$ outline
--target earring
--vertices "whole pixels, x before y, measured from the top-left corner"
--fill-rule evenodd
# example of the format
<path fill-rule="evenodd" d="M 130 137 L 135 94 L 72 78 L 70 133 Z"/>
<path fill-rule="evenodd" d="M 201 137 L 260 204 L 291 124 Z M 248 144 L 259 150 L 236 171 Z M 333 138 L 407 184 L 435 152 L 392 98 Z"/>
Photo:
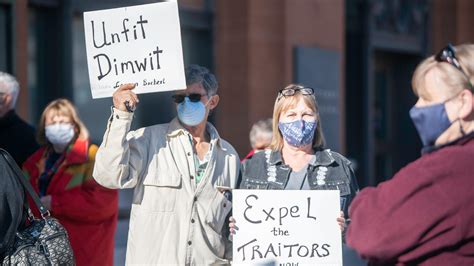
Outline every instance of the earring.
<path fill-rule="evenodd" d="M 460 131 L 463 137 L 464 136 L 466 135 L 466 133 L 463 127 L 460 119 L 457 121 L 459 121 L 459 125 Z"/>

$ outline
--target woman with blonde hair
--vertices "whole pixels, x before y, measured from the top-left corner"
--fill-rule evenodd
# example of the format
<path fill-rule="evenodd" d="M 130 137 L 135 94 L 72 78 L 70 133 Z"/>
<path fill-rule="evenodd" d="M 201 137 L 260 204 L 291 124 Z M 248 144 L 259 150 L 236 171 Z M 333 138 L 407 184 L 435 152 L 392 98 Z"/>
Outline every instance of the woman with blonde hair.
<path fill-rule="evenodd" d="M 117 221 L 118 207 L 118 195 L 116 191 L 104 188 L 97 184 L 93 178 L 92 173 L 97 145 L 90 144 L 88 130 L 80 119 L 75 108 L 69 100 L 59 99 L 48 104 L 41 116 L 38 129 L 38 139 L 42 147 L 27 159 L 23 165 L 23 171 L 40 197 L 42 202 L 66 229 L 73 249 L 77 265 L 113 265 L 114 235 Z M 32 209 L 38 218 L 38 210 Z M 30 198 L 30 207 L 34 205 Z"/>
<path fill-rule="evenodd" d="M 390 180 L 380 184 L 377 188 L 368 188 L 361 191 L 354 201 L 350 210 L 352 222 L 347 235 L 348 244 L 373 264 L 390 265 L 474 265 L 474 195 L 472 191 L 474 184 L 473 164 L 474 152 L 474 44 L 456 46 L 448 45 L 437 54 L 426 59 L 417 66 L 412 79 L 412 88 L 418 100 L 409 113 L 418 132 L 423 145 L 422 156 L 402 169 Z"/>
<path fill-rule="evenodd" d="M 340 190 L 341 216 L 337 219 L 343 231 L 346 225 L 344 218 L 347 214 L 348 207 L 358 190 L 357 182 L 349 160 L 338 153 L 324 148 L 325 143 L 321 123 L 321 119 L 314 89 L 301 85 L 291 84 L 279 91 L 275 102 L 273 116 L 273 134 L 272 143 L 268 149 L 255 155 L 244 162 L 241 169 L 242 177 L 240 188 L 245 189 L 311 190 Z M 232 231 L 235 224 L 230 223 Z"/>

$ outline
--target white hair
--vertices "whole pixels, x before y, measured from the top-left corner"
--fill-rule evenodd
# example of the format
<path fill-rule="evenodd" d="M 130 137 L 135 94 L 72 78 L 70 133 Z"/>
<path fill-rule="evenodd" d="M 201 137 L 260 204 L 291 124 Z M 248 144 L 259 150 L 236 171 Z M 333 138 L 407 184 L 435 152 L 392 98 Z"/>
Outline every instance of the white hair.
<path fill-rule="evenodd" d="M 11 95 L 12 99 L 11 106 L 12 109 L 15 108 L 19 92 L 19 84 L 15 77 L 7 73 L 3 72 L 0 71 L 0 93 L 5 93 Z"/>
<path fill-rule="evenodd" d="M 269 145 L 272 139 L 272 119 L 270 118 L 268 119 L 260 120 L 253 124 L 249 135 L 252 148 L 256 148 L 255 146 L 257 141 L 259 138 L 268 141 Z"/>

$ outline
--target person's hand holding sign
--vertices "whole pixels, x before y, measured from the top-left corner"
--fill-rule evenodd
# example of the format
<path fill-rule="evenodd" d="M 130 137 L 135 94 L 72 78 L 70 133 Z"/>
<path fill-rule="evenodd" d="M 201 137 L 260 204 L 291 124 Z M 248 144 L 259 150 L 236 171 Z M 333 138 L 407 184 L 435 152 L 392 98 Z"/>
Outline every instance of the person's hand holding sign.
<path fill-rule="evenodd" d="M 114 92 L 113 97 L 113 103 L 114 107 L 122 111 L 124 111 L 133 112 L 136 108 L 136 107 L 139 102 L 139 100 L 136 94 L 132 91 L 135 87 L 135 84 L 130 83 L 122 85 Z"/>
<path fill-rule="evenodd" d="M 342 210 L 340 213 L 340 217 L 337 218 L 337 221 L 340 227 L 341 231 L 341 232 L 345 232 L 344 231 L 346 227 L 346 220 L 344 214 L 344 213 Z"/>
<path fill-rule="evenodd" d="M 231 230 L 229 230 L 231 234 L 232 235 L 236 233 L 236 230 L 238 230 L 238 226 L 237 228 L 236 223 L 235 217 L 234 219 L 232 215 L 229 219 L 229 229 Z"/>

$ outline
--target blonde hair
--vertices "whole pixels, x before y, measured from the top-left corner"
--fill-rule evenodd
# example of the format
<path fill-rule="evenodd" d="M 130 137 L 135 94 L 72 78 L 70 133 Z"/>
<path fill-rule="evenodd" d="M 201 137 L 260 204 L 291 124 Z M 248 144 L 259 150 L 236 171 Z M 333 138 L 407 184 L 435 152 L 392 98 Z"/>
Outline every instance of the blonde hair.
<path fill-rule="evenodd" d="M 417 97 L 426 93 L 425 82 L 425 76 L 432 70 L 438 70 L 437 73 L 442 80 L 450 87 L 449 96 L 453 96 L 464 89 L 467 89 L 474 93 L 474 89 L 471 84 L 474 84 L 474 44 L 462 44 L 464 45 L 455 46 L 456 57 L 463 71 L 461 71 L 454 66 L 449 64 L 450 63 L 436 61 L 435 56 L 431 56 L 422 61 L 417 67 L 412 78 L 412 88 Z"/>
<path fill-rule="evenodd" d="M 69 100 L 65 99 L 58 99 L 49 103 L 44 110 L 41 116 L 39 123 L 38 135 L 37 138 L 40 145 L 49 145 L 49 142 L 45 136 L 45 132 L 46 116 L 50 111 L 54 111 L 59 115 L 63 115 L 69 117 L 76 130 L 76 136 L 77 138 L 85 140 L 89 138 L 89 133 L 87 129 L 83 123 L 80 119 L 77 111 L 73 104 Z"/>
<path fill-rule="evenodd" d="M 272 122 L 273 134 L 272 142 L 270 148 L 275 151 L 280 151 L 283 147 L 284 142 L 283 137 L 280 131 L 278 126 L 281 114 L 292 108 L 297 105 L 300 99 L 303 99 L 306 106 L 313 110 L 315 112 L 317 124 L 313 139 L 313 148 L 319 150 L 324 148 L 325 142 L 323 134 L 321 121 L 319 112 L 319 108 L 316 100 L 315 95 L 303 95 L 300 91 L 296 91 L 294 95 L 290 96 L 284 96 L 278 95 L 275 101 L 273 115 L 273 124 Z M 301 89 L 305 87 L 305 86 L 297 84 L 291 84 L 287 86 L 286 85 L 285 89 Z"/>

